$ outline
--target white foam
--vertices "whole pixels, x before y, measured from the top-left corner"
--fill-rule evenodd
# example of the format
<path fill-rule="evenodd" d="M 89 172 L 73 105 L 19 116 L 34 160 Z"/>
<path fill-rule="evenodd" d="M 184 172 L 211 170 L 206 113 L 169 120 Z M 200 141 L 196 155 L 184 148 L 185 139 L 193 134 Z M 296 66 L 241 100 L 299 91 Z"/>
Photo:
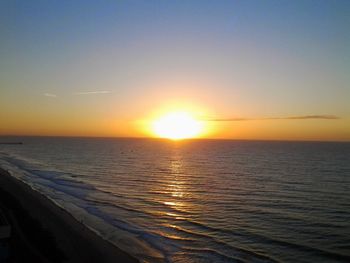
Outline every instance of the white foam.
<path fill-rule="evenodd" d="M 15 178 L 25 183 L 35 191 L 37 191 L 44 195 L 55 204 L 69 213 L 79 222 L 101 237 L 144 262 L 163 262 L 164 258 L 163 254 L 138 238 L 138 233 L 132 233 L 111 224 L 103 218 L 103 214 L 94 213 L 88 212 L 89 209 L 98 208 L 92 206 L 91 202 L 86 201 L 85 198 L 91 192 L 95 191 L 94 187 L 82 183 L 73 179 L 69 180 L 59 178 L 62 177 L 67 178 L 63 172 L 52 170 L 47 170 L 49 167 L 38 162 L 27 163 L 26 158 L 19 158 L 2 153 L 0 153 L 0 167 L 6 170 Z"/>

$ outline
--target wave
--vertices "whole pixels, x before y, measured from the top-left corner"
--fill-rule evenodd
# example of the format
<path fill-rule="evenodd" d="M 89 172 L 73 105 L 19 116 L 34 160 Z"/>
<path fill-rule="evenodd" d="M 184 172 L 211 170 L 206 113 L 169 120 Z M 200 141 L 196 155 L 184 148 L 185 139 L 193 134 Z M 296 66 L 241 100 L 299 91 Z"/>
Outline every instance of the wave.
<path fill-rule="evenodd" d="M 199 240 L 209 240 L 218 247 L 232 253 L 228 256 L 214 250 L 205 250 L 201 251 L 214 259 L 218 257 L 222 260 L 234 260 L 241 263 L 241 258 L 249 259 L 258 262 L 262 258 L 259 254 L 236 247 L 233 247 L 210 236 L 204 232 L 221 231 L 221 229 L 214 228 L 186 219 L 178 218 L 178 221 L 205 229 L 202 234 L 180 227 L 161 226 L 168 230 L 163 233 L 152 231 L 145 231 L 141 228 L 122 219 L 109 214 L 103 211 L 103 207 L 112 207 L 152 217 L 157 216 L 157 212 L 148 212 L 120 205 L 106 201 L 96 200 L 91 197 L 98 189 L 92 185 L 78 180 L 79 175 L 55 170 L 38 162 L 31 162 L 27 159 L 2 153 L 0 156 L 0 165 L 8 170 L 11 175 L 27 184 L 34 190 L 39 191 L 57 205 L 65 210 L 80 222 L 100 236 L 120 248 L 140 259 L 152 262 L 163 261 L 167 261 L 173 256 L 167 252 L 172 250 L 174 255 L 178 255 L 178 251 L 185 251 L 190 254 L 196 251 L 200 253 L 200 250 L 193 247 L 188 247 Z M 178 209 L 174 209 L 162 203 L 148 200 L 151 203 L 162 206 L 170 211 L 179 211 Z M 274 262 L 271 258 L 263 257 L 266 262 Z M 177 234 L 183 233 L 189 237 L 182 237 Z M 176 235 L 168 234 L 175 229 Z M 232 251 L 237 254 L 233 258 Z M 187 242 L 182 244 L 178 241 Z M 134 246 L 129 246 L 131 242 Z"/>
<path fill-rule="evenodd" d="M 172 145 L 144 141 L 128 141 L 88 139 L 84 140 L 51 139 L 44 142 L 38 138 L 31 144 L 6 148 L 12 155 L 0 154 L 0 166 L 5 165 L 12 174 L 49 198 L 99 235 L 143 261 L 149 262 L 285 262 L 306 261 L 349 262 L 348 238 L 345 233 L 349 226 L 349 179 L 344 175 L 350 168 L 344 153 L 347 148 L 341 147 L 331 154 L 321 146 L 305 147 L 301 144 L 293 144 L 296 148 L 291 152 L 288 145 L 274 148 L 267 144 L 263 151 L 254 144 L 245 143 L 225 142 L 225 147 L 219 142 L 194 142 L 175 149 Z"/>
<path fill-rule="evenodd" d="M 15 157 L 4 153 L 0 153 L 0 166 L 7 170 L 12 176 L 20 180 L 29 186 L 35 191 L 37 191 L 44 195 L 55 204 L 68 212 L 77 220 L 101 237 L 134 256 L 140 259 L 155 262 L 161 261 L 164 257 L 162 252 L 157 250 L 149 244 L 143 242 L 137 237 L 144 234 L 141 230 L 137 229 L 126 221 L 121 220 L 114 218 L 103 212 L 90 201 L 87 197 L 97 189 L 93 186 L 73 179 L 79 176 L 55 170 L 48 170 L 46 165 L 40 167 L 40 163 L 36 162 L 28 162 L 28 159 L 22 158 L 18 156 Z"/>

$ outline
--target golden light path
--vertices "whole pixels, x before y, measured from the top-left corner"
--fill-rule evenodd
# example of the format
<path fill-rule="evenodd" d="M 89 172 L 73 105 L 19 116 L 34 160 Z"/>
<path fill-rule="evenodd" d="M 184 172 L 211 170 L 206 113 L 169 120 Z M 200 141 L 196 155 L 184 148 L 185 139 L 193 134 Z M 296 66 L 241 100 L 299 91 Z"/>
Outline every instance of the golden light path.
<path fill-rule="evenodd" d="M 153 122 L 152 129 L 154 134 L 159 137 L 164 138 L 175 140 L 194 138 L 198 137 L 202 131 L 203 127 L 202 123 L 194 118 L 189 112 L 181 111 L 177 111 L 166 114 Z"/>

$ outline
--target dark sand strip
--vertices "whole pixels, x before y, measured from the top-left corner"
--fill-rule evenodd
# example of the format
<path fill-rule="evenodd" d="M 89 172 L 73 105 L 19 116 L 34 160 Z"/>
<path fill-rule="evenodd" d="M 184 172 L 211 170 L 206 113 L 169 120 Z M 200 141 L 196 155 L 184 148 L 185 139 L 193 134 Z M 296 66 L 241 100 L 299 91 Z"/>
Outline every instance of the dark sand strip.
<path fill-rule="evenodd" d="M 6 171 L 0 168 L 0 204 L 8 218 L 13 228 L 13 262 L 22 262 L 22 258 L 26 258 L 26 262 L 30 262 L 32 258 L 37 262 L 124 262 L 139 262 L 134 258 L 100 237 L 80 223 L 68 213 L 56 205 L 42 194 L 33 190 L 27 185 L 13 177 Z"/>

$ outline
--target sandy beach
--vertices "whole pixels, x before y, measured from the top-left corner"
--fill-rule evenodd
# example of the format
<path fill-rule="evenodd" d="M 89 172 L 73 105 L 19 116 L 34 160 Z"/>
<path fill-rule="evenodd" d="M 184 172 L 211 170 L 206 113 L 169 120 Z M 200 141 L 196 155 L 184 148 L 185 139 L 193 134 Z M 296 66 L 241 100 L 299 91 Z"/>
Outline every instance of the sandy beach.
<path fill-rule="evenodd" d="M 13 177 L 6 171 L 0 168 L 0 206 L 10 222 L 12 228 L 11 247 L 11 262 L 48 262 L 137 262 L 139 261 L 100 237 L 73 218 L 70 214 L 57 206 L 43 195 L 33 190 L 27 185 Z"/>

